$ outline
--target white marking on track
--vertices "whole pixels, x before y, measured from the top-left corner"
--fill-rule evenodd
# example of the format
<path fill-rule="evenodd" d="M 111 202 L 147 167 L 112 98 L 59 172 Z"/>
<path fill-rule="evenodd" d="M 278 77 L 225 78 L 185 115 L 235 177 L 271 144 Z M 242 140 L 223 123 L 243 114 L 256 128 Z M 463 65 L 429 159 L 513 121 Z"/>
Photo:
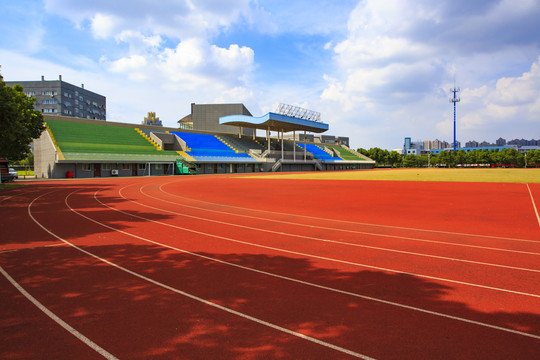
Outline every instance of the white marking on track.
<path fill-rule="evenodd" d="M 65 202 L 68 207 L 74 212 L 83 217 L 95 223 L 112 230 L 141 240 L 167 248 L 213 261 L 255 272 L 310 286 L 365 299 L 420 312 L 477 325 L 499 330 L 530 337 L 540 340 L 540 336 L 519 331 L 479 322 L 454 316 L 414 307 L 385 300 L 371 297 L 346 291 L 332 288 L 296 279 L 251 268 L 217 259 L 191 252 L 168 245 L 164 244 L 109 226 L 80 213 L 71 207 L 67 201 L 73 192 L 66 197 Z M 135 215 L 113 208 L 108 205 L 101 202 L 96 196 L 99 190 L 94 193 L 94 198 L 103 205 L 113 210 L 138 218 L 144 219 L 153 222 L 161 223 L 160 222 Z"/>
<path fill-rule="evenodd" d="M 428 232 L 464 236 L 487 238 L 523 242 L 529 242 L 538 243 L 538 240 L 521 239 L 517 238 L 501 237 L 489 235 L 475 234 L 453 232 L 437 230 L 414 228 L 386 225 L 367 223 L 357 222 L 337 219 L 323 218 L 305 215 L 287 213 L 265 210 L 249 208 L 231 205 L 227 205 L 201 200 L 191 198 L 167 192 L 168 191 L 163 190 L 163 186 L 175 183 L 176 182 L 170 182 L 165 184 L 161 184 L 159 188 L 162 192 L 171 196 L 182 198 L 195 202 L 205 203 L 224 208 L 233 208 L 253 212 L 260 212 L 288 216 L 292 216 L 329 222 L 329 221 L 334 222 L 370 226 L 394 229 L 399 229 L 423 232 Z"/>
<path fill-rule="evenodd" d="M 149 208 L 184 217 L 188 217 L 200 220 L 236 227 L 252 230 L 276 234 L 282 236 L 287 236 L 312 240 L 317 241 L 333 243 L 341 245 L 358 247 L 404 254 L 416 256 L 433 258 L 465 263 L 504 268 L 523 271 L 536 272 L 540 273 L 540 270 L 484 262 L 434 255 L 379 247 L 341 241 L 302 235 L 294 234 L 281 231 L 277 231 L 243 225 L 206 218 L 172 211 L 148 205 L 132 200 L 126 198 L 121 192 L 123 188 L 118 192 L 123 198 L 133 203 Z M 292 225 L 297 225 L 295 223 L 279 221 L 280 223 L 284 223 Z M 540 255 L 539 253 L 520 252 L 532 255 Z M 401 238 L 403 237 L 387 235 L 391 238 Z M 142 190 L 141 191 L 142 194 L 147 195 Z M 506 251 L 515 252 L 510 250 Z"/>
<path fill-rule="evenodd" d="M 531 198 L 532 203 L 536 216 L 539 225 L 540 227 L 540 218 L 539 213 L 534 200 L 532 193 L 530 189 L 529 184 L 526 184 L 529 192 L 529 194 Z"/>
<path fill-rule="evenodd" d="M 385 271 L 395 273 L 405 274 L 413 276 L 459 284 L 468 286 L 481 288 L 533 297 L 540 298 L 540 295 L 505 289 L 483 285 L 465 282 L 416 273 L 408 272 L 353 262 L 326 257 L 273 247 L 249 242 L 204 232 L 178 226 L 166 223 L 136 215 L 120 210 L 114 208 L 100 202 L 94 193 L 94 198 L 105 206 L 114 210 L 136 218 L 138 218 L 166 226 L 198 234 L 243 244 L 250 246 L 258 247 L 286 253 L 319 259 L 333 262 L 362 267 Z M 100 225 L 123 232 L 104 224 Z M 137 237 L 137 236 L 126 232 L 126 234 Z M 99 223 L 92 219 L 87 217 L 90 220 Z M 85 215 L 80 214 L 81 216 L 86 217 Z"/>
<path fill-rule="evenodd" d="M 367 360 L 376 360 L 370 357 L 306 335 L 294 331 L 280 326 L 226 307 L 188 293 L 152 279 L 148 277 L 128 269 L 83 249 L 61 237 L 48 229 L 44 226 L 32 216 L 31 209 L 32 204 L 43 195 L 41 195 L 32 201 L 28 207 L 28 212 L 33 221 L 49 234 L 61 241 L 86 254 L 107 264 L 134 276 L 170 291 L 184 296 L 210 306 L 254 322 L 282 332 L 320 345 L 355 357 Z M 108 228 L 133 236 L 126 232 L 118 230 L 96 221 L 74 210 L 68 203 L 69 196 L 77 191 L 77 190 L 67 195 L 65 199 L 65 204 L 74 212 L 83 217 Z"/>
<path fill-rule="evenodd" d="M 0 266 L 0 273 L 23 295 L 39 309 L 55 322 L 62 327 L 79 340 L 107 359 L 113 360 L 117 358 L 105 350 L 88 338 L 68 324 L 47 308 L 29 293 L 18 283 Z"/>
<path fill-rule="evenodd" d="M 67 244 L 61 243 L 57 243 L 55 244 L 45 245 L 41 246 L 31 247 L 26 247 L 14 249 L 12 249 L 0 251 L 0 254 L 4 253 L 17 252 L 25 250 L 32 250 L 49 247 L 65 246 Z"/>
<path fill-rule="evenodd" d="M 476 321 L 436 312 L 411 306 L 371 297 L 321 285 L 260 270 L 243 266 L 218 259 L 195 253 L 165 244 L 161 243 L 121 230 L 115 228 L 100 222 L 80 213 L 69 205 L 66 198 L 66 204 L 72 211 L 85 218 L 97 224 L 112 230 L 159 246 L 191 255 L 224 264 L 282 279 L 330 291 L 390 305 L 446 318 L 477 325 L 499 330 L 534 338 L 540 340 L 540 336 L 532 334 L 524 333 L 520 331 L 501 327 Z M 101 202 L 96 195 L 99 190 L 94 193 L 94 198 L 104 206 L 118 212 L 134 217 L 148 220 L 152 222 L 158 222 L 140 216 L 131 214 L 111 207 Z"/>
<path fill-rule="evenodd" d="M 476 245 L 456 243 L 427 239 L 408 237 L 396 235 L 382 234 L 364 231 L 350 230 L 339 228 L 305 224 L 280 220 L 259 217 L 222 211 L 174 202 L 149 195 L 143 191 L 144 186 L 138 190 L 144 195 L 148 197 L 159 201 L 184 207 L 196 209 L 208 212 L 211 212 L 223 214 L 230 216 L 249 218 L 253 219 L 292 225 L 299 227 L 313 228 L 325 230 L 330 230 L 340 232 L 350 233 L 397 239 L 410 241 L 440 244 L 451 246 L 455 246 L 464 247 L 506 252 L 540 256 L 540 253 L 524 251 L 490 247 Z M 236 226 L 235 224 L 229 223 L 230 224 Z M 140 204 L 144 206 L 148 205 Z"/>

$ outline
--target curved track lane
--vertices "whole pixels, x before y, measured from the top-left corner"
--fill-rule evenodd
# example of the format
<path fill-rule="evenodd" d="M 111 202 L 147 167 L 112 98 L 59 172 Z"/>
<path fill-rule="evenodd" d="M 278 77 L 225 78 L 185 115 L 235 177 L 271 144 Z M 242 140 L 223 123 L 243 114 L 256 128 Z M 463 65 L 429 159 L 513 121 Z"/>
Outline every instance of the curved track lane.
<path fill-rule="evenodd" d="M 11 237 L 1 243 L 0 265 L 5 273 L 3 292 L 11 305 L 3 312 L 1 334 L 15 329 L 17 333 L 0 352 L 2 359 L 39 354 L 20 339 L 39 345 L 45 341 L 31 340 L 31 331 L 21 326 L 26 320 L 51 327 L 60 340 L 45 347 L 51 354 L 62 354 L 58 347 L 64 342 L 74 355 L 83 350 L 88 357 L 100 356 L 100 352 L 41 313 L 13 286 L 14 282 L 77 333 L 110 356 L 120 358 L 322 358 L 480 358 L 531 358 L 540 351 L 540 281 L 538 261 L 540 246 L 538 229 L 525 229 L 512 233 L 501 220 L 504 216 L 519 217 L 518 224 L 535 222 L 534 214 L 521 209 L 513 215 L 502 212 L 504 201 L 510 201 L 518 192 L 512 187 L 507 194 L 496 188 L 501 203 L 489 218 L 479 215 L 479 225 L 464 223 L 462 217 L 431 222 L 429 227 L 404 226 L 402 218 L 389 225 L 387 218 L 367 223 L 364 210 L 351 215 L 351 206 L 334 207 L 331 217 L 327 208 L 284 206 L 280 190 L 290 188 L 300 200 L 308 197 L 315 186 L 321 198 L 346 198 L 341 182 L 322 186 L 304 182 L 305 194 L 299 193 L 298 181 L 264 181 L 262 192 L 260 180 L 207 176 L 184 178 L 157 178 L 79 181 L 34 188 L 37 193 L 14 196 L 15 206 L 2 214 L 28 229 L 28 238 Z M 362 182 L 372 193 L 388 189 L 388 183 Z M 538 190 L 534 183 L 517 198 L 529 200 Z M 394 207 L 398 198 L 387 204 L 382 196 L 378 206 Z M 464 231 L 454 232 L 448 228 L 458 221 Z M 20 316 L 9 313 L 22 308 Z M 473 205 L 472 214 L 479 213 Z"/>

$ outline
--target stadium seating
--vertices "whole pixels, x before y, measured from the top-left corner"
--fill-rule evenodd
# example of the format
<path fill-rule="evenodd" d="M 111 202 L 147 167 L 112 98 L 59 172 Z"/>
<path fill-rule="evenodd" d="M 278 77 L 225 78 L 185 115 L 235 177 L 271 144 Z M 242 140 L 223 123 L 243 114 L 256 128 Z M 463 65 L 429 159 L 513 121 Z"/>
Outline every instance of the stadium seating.
<path fill-rule="evenodd" d="M 324 162 L 331 162 L 342 161 L 342 159 L 340 158 L 334 157 L 322 149 L 319 145 L 309 144 L 306 144 L 306 150 L 310 152 L 314 155 L 314 157 Z M 300 148 L 304 149 L 304 144 L 302 143 L 297 143 L 297 144 Z"/>
<path fill-rule="evenodd" d="M 340 157 L 345 160 L 354 161 L 364 161 L 366 160 L 360 157 L 348 150 L 340 146 L 336 145 L 329 145 L 325 144 L 325 146 L 329 148 L 334 149 L 338 152 Z"/>
<path fill-rule="evenodd" d="M 232 136 L 222 135 L 221 138 L 229 144 L 239 151 L 248 153 L 251 149 L 262 150 L 262 151 L 266 150 L 261 144 L 255 141 L 251 138 L 247 137 L 238 138 L 237 136 Z"/>
<path fill-rule="evenodd" d="M 185 152 L 197 161 L 206 161 L 210 162 L 217 161 L 227 161 L 236 162 L 240 161 L 245 162 L 256 162 L 258 161 L 246 153 L 239 152 L 226 144 L 216 136 L 208 134 L 185 132 L 176 132 L 169 132 L 176 135 L 186 142 L 186 144 L 190 150 Z"/>
<path fill-rule="evenodd" d="M 175 151 L 159 151 L 149 142 L 131 127 L 116 126 L 111 125 L 60 121 L 49 119 L 46 122 L 53 135 L 57 146 L 60 148 L 66 159 L 73 158 L 76 153 L 78 158 L 93 158 L 87 154 L 103 154 L 100 158 L 106 159 L 105 154 L 123 154 L 133 156 L 142 155 L 155 157 L 156 156 L 180 157 Z"/>

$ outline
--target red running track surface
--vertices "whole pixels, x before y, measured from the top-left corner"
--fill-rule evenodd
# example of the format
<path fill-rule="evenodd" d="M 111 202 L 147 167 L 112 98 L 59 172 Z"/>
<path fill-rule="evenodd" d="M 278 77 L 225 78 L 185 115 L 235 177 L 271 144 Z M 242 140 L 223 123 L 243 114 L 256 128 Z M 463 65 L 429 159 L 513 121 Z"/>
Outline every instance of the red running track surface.
<path fill-rule="evenodd" d="M 37 183 L 1 194 L 0 285 L 1 359 L 150 358 L 212 359 L 435 359 L 533 359 L 540 353 L 540 226 L 534 207 L 540 203 L 540 184 L 509 184 L 286 180 L 217 176 L 77 180 Z"/>

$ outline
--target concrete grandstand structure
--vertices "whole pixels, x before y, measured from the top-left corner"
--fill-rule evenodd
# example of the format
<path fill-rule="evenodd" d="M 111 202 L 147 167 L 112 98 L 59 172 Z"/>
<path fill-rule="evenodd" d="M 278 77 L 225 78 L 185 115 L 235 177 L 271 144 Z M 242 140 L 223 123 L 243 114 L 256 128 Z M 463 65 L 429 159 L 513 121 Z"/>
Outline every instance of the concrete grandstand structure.
<path fill-rule="evenodd" d="M 245 173 L 279 171 L 309 171 L 365 169 L 374 167 L 374 161 L 339 143 L 308 142 L 307 131 L 319 133 L 328 130 L 328 125 L 318 121 L 312 121 L 274 113 L 270 113 L 257 119 L 248 115 L 220 116 L 217 131 L 204 131 L 110 122 L 45 115 L 46 129 L 34 143 L 35 155 L 35 175 L 40 178 L 131 176 L 188 174 Z M 297 135 L 290 139 L 284 137 L 285 132 L 303 132 L 303 141 L 297 141 Z M 267 131 L 265 138 L 256 136 L 256 129 L 263 129 Z M 270 136 L 272 132 L 277 133 L 274 137 Z"/>

